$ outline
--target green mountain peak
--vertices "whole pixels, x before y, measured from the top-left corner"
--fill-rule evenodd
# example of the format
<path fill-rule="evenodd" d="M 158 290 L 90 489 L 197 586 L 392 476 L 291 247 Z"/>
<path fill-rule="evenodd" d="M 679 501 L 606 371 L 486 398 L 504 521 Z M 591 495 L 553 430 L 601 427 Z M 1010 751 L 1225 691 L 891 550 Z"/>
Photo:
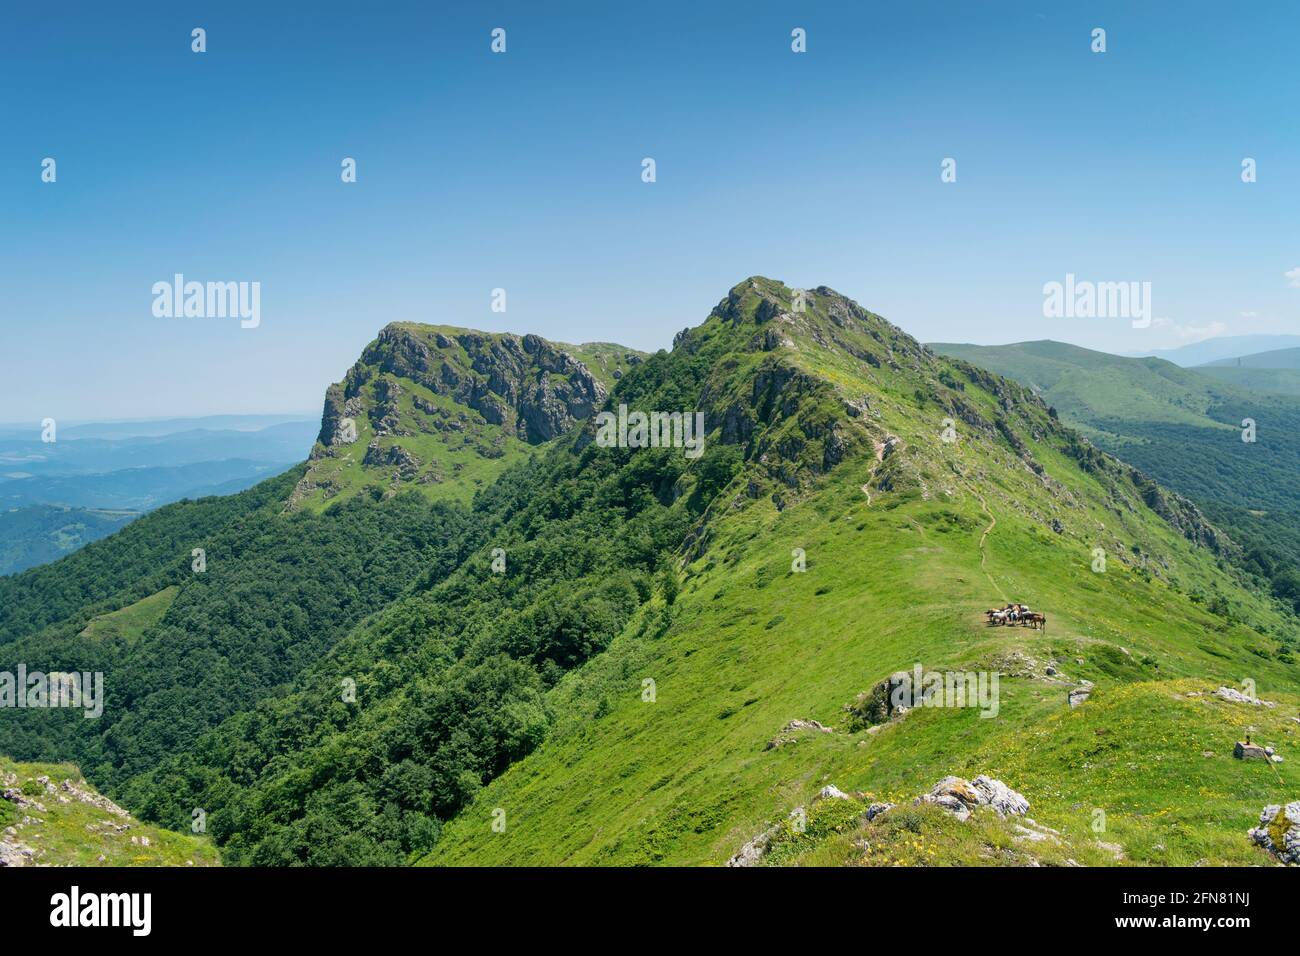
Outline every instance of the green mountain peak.
<path fill-rule="evenodd" d="M 642 358 L 636 351 L 610 345 L 561 346 L 533 334 L 489 333 L 457 327 L 398 322 L 384 327 L 340 382 L 327 389 L 320 433 L 306 472 L 290 496 L 289 510 L 316 509 L 365 490 L 385 496 L 413 486 L 432 499 L 466 500 L 534 447 L 558 437 L 602 405 L 614 380 Z M 593 361 L 594 372 L 578 355 Z"/>

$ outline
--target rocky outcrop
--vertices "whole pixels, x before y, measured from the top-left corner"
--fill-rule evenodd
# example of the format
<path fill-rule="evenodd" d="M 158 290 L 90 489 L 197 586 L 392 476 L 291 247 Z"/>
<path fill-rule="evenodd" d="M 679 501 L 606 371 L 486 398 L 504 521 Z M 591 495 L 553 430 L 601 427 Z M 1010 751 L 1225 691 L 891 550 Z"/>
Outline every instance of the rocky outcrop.
<path fill-rule="evenodd" d="M 737 853 L 727 860 L 725 866 L 746 868 L 759 865 L 770 849 L 772 841 L 781 831 L 781 824 L 778 823 L 761 832 L 745 843 Z M 787 819 L 796 820 L 800 819 L 805 810 L 801 807 L 794 810 L 789 814 Z"/>
<path fill-rule="evenodd" d="M 313 459 L 319 458 L 326 454 L 326 449 L 345 443 L 347 437 L 343 422 L 346 415 L 344 409 L 345 399 L 343 385 L 333 384 L 327 388 L 324 403 L 321 426 L 316 445 L 310 454 Z"/>
<path fill-rule="evenodd" d="M 375 435 L 405 434 L 409 432 L 404 429 L 400 419 L 400 411 L 398 400 L 403 391 L 397 380 L 386 376 L 376 380 L 373 388 L 375 402 L 369 413 Z"/>
<path fill-rule="evenodd" d="M 70 780 L 64 780 L 56 786 L 46 774 L 36 777 L 20 787 L 17 775 L 13 773 L 0 774 L 0 798 L 26 812 L 21 819 L 0 831 L 0 868 L 40 865 L 43 851 L 20 840 L 24 830 L 46 823 L 44 817 L 58 804 L 82 803 L 125 820 L 131 820 L 128 812 L 103 795 Z M 113 825 L 110 820 L 103 822 L 118 832 L 130 829 L 131 823 Z M 96 825 L 88 825 L 87 829 L 97 833 Z"/>
<path fill-rule="evenodd" d="M 536 335 L 491 334 L 459 329 L 453 334 L 413 325 L 391 324 L 381 331 L 341 382 L 328 389 L 318 442 L 326 449 L 338 443 L 348 401 L 360 398 L 366 406 L 376 435 L 412 433 L 401 420 L 398 403 L 403 378 L 479 412 L 487 423 L 504 426 L 522 440 L 535 444 L 552 439 L 590 416 L 607 398 L 607 389 L 583 363 L 559 347 Z"/>
<path fill-rule="evenodd" d="M 1154 481 L 1136 469 L 1129 466 L 1130 478 L 1138 489 L 1145 504 L 1153 511 L 1187 539 L 1218 554 L 1237 553 L 1237 547 L 1206 519 L 1198 507 L 1188 499 L 1177 493 L 1161 487 Z"/>
<path fill-rule="evenodd" d="M 27 845 L 12 839 L 10 834 L 6 833 L 0 840 L 0 868 L 7 867 L 19 867 L 28 865 L 36 855 L 36 851 Z"/>
<path fill-rule="evenodd" d="M 729 867 L 750 867 L 759 865 L 770 849 L 773 840 L 781 833 L 782 824 L 778 823 L 760 833 L 744 844 L 740 850 L 724 864 Z M 825 785 L 814 798 L 816 802 L 831 800 L 852 802 L 857 798 L 842 791 L 834 785 Z M 802 805 L 791 811 L 786 821 L 795 821 L 793 825 L 797 832 L 802 832 L 807 819 L 807 810 Z M 873 808 L 889 809 L 892 805 L 872 804 Z M 872 817 L 868 809 L 868 820 Z M 877 813 L 884 811 L 877 809 Z"/>
<path fill-rule="evenodd" d="M 404 480 L 410 480 L 420 473 L 421 463 L 417 456 L 396 444 L 383 449 L 377 439 L 369 444 L 362 463 L 371 467 L 394 467 L 396 476 Z"/>
<path fill-rule="evenodd" d="M 849 730 L 860 730 L 884 723 L 903 715 L 908 711 L 910 702 L 915 700 L 921 689 L 912 687 L 915 679 L 913 671 L 897 671 L 877 683 L 868 691 L 861 693 L 843 709 L 849 714 Z"/>
<path fill-rule="evenodd" d="M 815 720 L 807 719 L 793 719 L 786 724 L 778 736 L 767 742 L 764 750 L 776 749 L 793 742 L 797 739 L 796 734 L 801 731 L 812 731 L 820 733 L 833 733 L 833 728 L 825 726 Z"/>
<path fill-rule="evenodd" d="M 1230 702 L 1271 708 L 1277 705 L 1274 701 L 1266 701 L 1248 695 L 1229 687 L 1221 686 L 1215 692 L 1215 696 Z"/>
<path fill-rule="evenodd" d="M 395 322 L 382 329 L 341 381 L 326 389 L 320 428 L 306 471 L 286 502 L 286 511 L 299 510 L 310 499 L 323 503 L 366 486 L 391 497 L 408 484 L 435 485 L 445 480 L 447 462 L 422 460 L 405 444 L 425 450 L 430 445 L 399 440 L 437 434 L 452 451 L 470 450 L 489 460 L 506 456 L 511 438 L 535 445 L 555 438 L 594 414 L 609 394 L 602 379 L 565 349 L 535 335 L 496 334 Z M 343 473 L 360 468 L 384 472 L 359 481 Z M 630 366 L 639 363 L 640 357 L 627 351 L 620 359 Z M 594 353 L 604 368 L 608 346 L 600 345 Z"/>
<path fill-rule="evenodd" d="M 1261 813 L 1258 827 L 1251 829 L 1248 834 L 1255 844 L 1265 849 L 1282 864 L 1289 865 L 1300 865 L 1300 801 L 1293 801 L 1284 806 L 1276 805 L 1266 806 Z"/>
<path fill-rule="evenodd" d="M 998 780 L 981 775 L 971 782 L 955 776 L 945 777 L 928 793 L 916 798 L 913 805 L 936 804 L 964 821 L 979 807 L 988 807 L 1000 817 L 1024 817 L 1030 806 L 1028 799 Z M 777 823 L 758 834 L 746 843 L 725 864 L 730 867 L 749 867 L 761 864 L 782 832 L 783 823 Z M 851 806 L 866 798 L 865 794 L 850 795 L 829 783 L 818 792 L 815 801 L 847 801 Z M 895 804 L 888 802 L 871 802 L 864 811 L 854 817 L 855 821 L 870 823 L 894 809 Z M 798 833 L 800 825 L 807 820 L 807 811 L 801 805 L 790 812 L 786 821 L 794 821 Z M 1056 833 L 1025 818 L 1036 830 Z"/>
<path fill-rule="evenodd" d="M 888 802 L 876 802 L 869 805 L 865 815 L 867 822 L 872 822 L 878 817 L 894 808 L 895 804 Z"/>
<path fill-rule="evenodd" d="M 954 776 L 943 777 L 928 793 L 916 798 L 914 805 L 936 804 L 964 822 L 978 807 L 989 807 L 1001 817 L 1025 815 L 1030 805 L 1026 798 L 999 781 L 980 774 L 973 782 Z"/>

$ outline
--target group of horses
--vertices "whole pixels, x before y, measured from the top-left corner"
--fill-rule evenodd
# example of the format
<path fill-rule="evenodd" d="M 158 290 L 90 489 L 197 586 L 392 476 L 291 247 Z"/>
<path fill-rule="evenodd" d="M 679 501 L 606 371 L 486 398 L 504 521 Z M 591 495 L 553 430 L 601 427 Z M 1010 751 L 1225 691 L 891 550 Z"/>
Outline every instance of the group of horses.
<path fill-rule="evenodd" d="M 1015 603 L 1010 603 L 999 609 L 989 609 L 986 613 L 989 626 L 1006 625 L 1017 625 L 1028 626 L 1035 629 L 1045 630 L 1047 619 L 1044 614 L 1031 611 L 1027 605 Z"/>

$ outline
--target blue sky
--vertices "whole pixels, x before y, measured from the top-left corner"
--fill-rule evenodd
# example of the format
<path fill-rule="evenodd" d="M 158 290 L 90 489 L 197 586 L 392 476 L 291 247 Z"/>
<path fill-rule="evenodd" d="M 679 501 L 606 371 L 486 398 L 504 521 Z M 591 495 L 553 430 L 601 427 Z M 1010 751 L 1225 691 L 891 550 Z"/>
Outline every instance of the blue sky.
<path fill-rule="evenodd" d="M 1300 265 L 1300 131 L 1296 125 L 1295 8 L 1282 2 L 1235 7 L 1206 3 L 721 3 L 174 3 L 7 5 L 0 15 L 0 363 L 5 421 L 311 410 L 386 321 L 422 321 L 541 334 L 561 341 L 612 340 L 647 350 L 666 346 L 746 275 L 767 274 L 795 286 L 831 285 L 926 341 L 1002 342 L 1049 337 L 1112 351 L 1170 347 L 1210 333 L 1300 332 L 1300 292 L 1283 274 Z M 1151 281 L 1157 325 L 1139 331 L 1122 319 L 1044 319 L 1042 285 L 1070 273 L 1098 281 Z M 151 286 L 180 271 L 189 279 L 261 282 L 261 324 L 153 317 Z M 358 160 L 358 183 L 340 182 L 342 157 Z M 489 52 L 492 28 L 507 29 L 507 54 Z M 191 53 L 190 30 L 205 27 L 209 52 Z M 806 28 L 808 53 L 790 52 L 792 28 Z M 1239 164 L 1255 157 L 1259 182 L 1242 184 Z M 939 182 L 944 157 L 957 159 L 957 183 Z M 1107 53 L 1090 52 L 1090 31 L 1107 29 Z M 507 289 L 507 313 L 490 311 L 492 288 Z M 41 183 L 41 160 L 57 159 L 57 183 Z M 657 183 L 641 182 L 641 159 L 656 159 Z"/>

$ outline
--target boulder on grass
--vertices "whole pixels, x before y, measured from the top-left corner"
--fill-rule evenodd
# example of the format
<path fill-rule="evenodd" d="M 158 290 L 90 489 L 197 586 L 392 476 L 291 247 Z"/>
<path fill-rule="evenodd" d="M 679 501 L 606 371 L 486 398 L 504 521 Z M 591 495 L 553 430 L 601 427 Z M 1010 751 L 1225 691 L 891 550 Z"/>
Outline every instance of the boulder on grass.
<path fill-rule="evenodd" d="M 1260 826 L 1250 830 L 1249 835 L 1255 843 L 1265 849 L 1280 862 L 1287 865 L 1300 865 L 1300 799 L 1282 806 L 1276 805 L 1266 806 L 1260 816 Z"/>
<path fill-rule="evenodd" d="M 1030 803 L 1025 797 L 1004 784 L 985 775 L 979 775 L 973 782 L 954 776 L 945 777 L 934 786 L 930 792 L 917 798 L 913 804 L 933 803 L 941 807 L 961 820 L 966 820 L 974 809 L 983 806 L 991 807 L 999 816 L 1022 815 L 1029 809 Z"/>
<path fill-rule="evenodd" d="M 1276 705 L 1274 701 L 1268 701 L 1247 695 L 1232 688 L 1221 686 L 1214 694 L 1222 699 L 1231 702 L 1271 708 Z"/>

